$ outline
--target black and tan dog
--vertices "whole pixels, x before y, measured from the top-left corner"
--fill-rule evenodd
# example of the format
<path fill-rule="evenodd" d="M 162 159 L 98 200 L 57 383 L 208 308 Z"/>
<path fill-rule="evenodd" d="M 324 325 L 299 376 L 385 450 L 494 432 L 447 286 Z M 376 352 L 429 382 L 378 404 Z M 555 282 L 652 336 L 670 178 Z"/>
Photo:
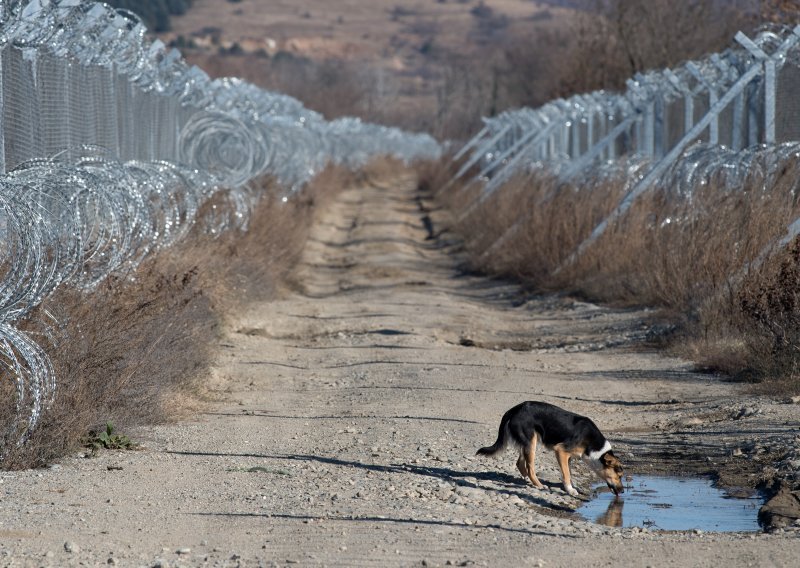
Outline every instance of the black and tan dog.
<path fill-rule="evenodd" d="M 623 470 L 620 462 L 611 450 L 611 446 L 595 424 L 588 418 L 547 403 L 526 401 L 508 410 L 501 419 L 497 441 L 491 446 L 478 449 L 477 455 L 493 456 L 507 446 L 510 441 L 519 448 L 520 454 L 516 464 L 523 477 L 528 477 L 539 490 L 545 488 L 537 477 L 534 468 L 536 448 L 539 442 L 554 451 L 561 471 L 565 491 L 572 496 L 578 496 L 578 491 L 572 486 L 569 461 L 573 457 L 582 458 L 589 468 L 605 481 L 616 495 L 624 491 L 622 480 Z"/>

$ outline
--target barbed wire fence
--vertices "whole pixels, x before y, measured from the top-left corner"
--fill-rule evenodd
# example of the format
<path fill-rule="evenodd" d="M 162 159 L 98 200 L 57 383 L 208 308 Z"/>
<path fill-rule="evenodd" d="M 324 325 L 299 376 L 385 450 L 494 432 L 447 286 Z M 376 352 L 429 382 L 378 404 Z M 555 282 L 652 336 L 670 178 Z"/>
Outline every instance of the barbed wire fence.
<path fill-rule="evenodd" d="M 623 216 L 640 195 L 655 188 L 669 188 L 673 195 L 689 196 L 713 175 L 723 180 L 727 189 L 739 188 L 750 173 L 760 171 L 766 183 L 780 172 L 780 166 L 787 158 L 800 156 L 800 27 L 764 30 L 753 39 L 739 31 L 734 47 L 698 61 L 691 61 L 678 68 L 639 74 L 628 80 L 626 92 L 619 94 L 600 91 L 552 101 L 537 109 L 522 108 L 484 119 L 484 127 L 455 154 L 455 159 L 464 161 L 452 181 L 463 181 L 466 187 L 481 186 L 477 197 L 463 209 L 462 219 L 473 212 L 514 176 L 543 170 L 580 189 L 582 181 L 610 177 L 625 179 L 624 197 L 563 262 L 556 272 L 575 262 L 612 224 Z M 506 230 L 483 254 L 489 254 L 503 245 L 525 221 L 524 216 Z M 783 245 L 800 233 L 800 218 L 790 224 L 784 237 L 776 245 Z"/>
<path fill-rule="evenodd" d="M 210 233 L 247 227 L 249 212 L 264 195 L 252 182 L 265 175 L 274 176 L 286 200 L 330 163 L 357 169 L 374 156 L 385 155 L 407 161 L 440 156 L 439 144 L 430 137 L 345 118 L 329 122 L 291 97 L 258 88 L 238 79 L 211 80 L 201 69 L 186 64 L 179 52 L 148 38 L 146 28 L 134 14 L 87 0 L 0 1 L 0 291 L 0 364 L 4 377 L 14 381 L 17 418 L 2 436 L 1 458 L 12 444 L 23 443 L 55 396 L 57 380 L 45 349 L 15 325 L 65 282 L 88 293 L 113 272 L 132 269 L 151 253 L 173 245 L 198 221 L 198 209 L 211 197 L 223 197 L 228 209 L 203 220 Z"/>

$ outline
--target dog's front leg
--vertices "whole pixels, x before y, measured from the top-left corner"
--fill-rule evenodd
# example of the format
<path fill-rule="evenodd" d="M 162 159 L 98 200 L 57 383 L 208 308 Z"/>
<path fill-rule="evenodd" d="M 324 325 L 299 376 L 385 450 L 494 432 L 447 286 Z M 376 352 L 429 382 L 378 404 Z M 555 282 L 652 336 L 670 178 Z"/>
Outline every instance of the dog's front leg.
<path fill-rule="evenodd" d="M 565 491 L 570 495 L 576 498 L 580 493 L 571 485 L 571 477 L 569 465 L 569 461 L 571 457 L 570 453 L 567 452 L 560 448 L 556 447 L 554 450 L 556 455 L 557 461 L 561 471 Z"/>

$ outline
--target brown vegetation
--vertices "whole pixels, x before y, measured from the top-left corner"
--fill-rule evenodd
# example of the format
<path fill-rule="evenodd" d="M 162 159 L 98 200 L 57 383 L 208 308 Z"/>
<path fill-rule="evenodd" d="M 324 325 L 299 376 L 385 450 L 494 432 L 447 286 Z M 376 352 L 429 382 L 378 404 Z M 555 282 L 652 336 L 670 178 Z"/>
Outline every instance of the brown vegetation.
<path fill-rule="evenodd" d="M 271 181 L 260 184 L 267 195 L 254 210 L 247 231 L 230 230 L 215 238 L 202 229 L 204 216 L 184 241 L 151 257 L 130 274 L 121 274 L 107 279 L 90 293 L 64 288 L 48 299 L 26 323 L 27 330 L 34 333 L 42 330 L 42 321 L 48 313 L 54 313 L 59 326 L 53 333 L 56 345 L 44 345 L 54 364 L 58 391 L 54 403 L 45 409 L 37 429 L 24 446 L 13 449 L 3 462 L 4 468 L 23 468 L 43 465 L 78 448 L 91 429 L 102 428 L 109 420 L 121 431 L 139 424 L 171 421 L 198 407 L 207 398 L 209 373 L 225 318 L 252 300 L 273 298 L 301 251 L 315 211 L 351 177 L 349 173 L 330 167 L 295 197 L 283 203 Z M 3 407 L 0 423 L 9 424 L 16 410 L 8 404 Z M 3 400 L 13 401 L 11 380 L 3 381 Z"/>
<path fill-rule="evenodd" d="M 657 306 L 679 331 L 675 345 L 702 366 L 742 378 L 765 380 L 786 390 L 800 390 L 798 338 L 794 336 L 800 320 L 794 285 L 798 262 L 796 247 L 761 258 L 791 220 L 800 216 L 793 183 L 798 164 L 786 163 L 782 176 L 766 188 L 755 172 L 739 192 L 728 192 L 713 178 L 689 200 L 654 191 L 644 196 L 597 241 L 575 258 L 576 248 L 617 204 L 624 191 L 625 179 L 584 180 L 578 185 L 564 184 L 544 173 L 513 179 L 483 201 L 479 198 L 482 184 L 451 183 L 454 165 L 445 162 L 422 174 L 441 200 L 454 214 L 454 228 L 464 237 L 472 268 L 490 274 L 517 279 L 540 291 L 565 291 L 603 302 Z M 657 0 L 597 0 L 592 9 L 573 17 L 573 27 L 506 41 L 484 45 L 487 55 L 476 59 L 486 68 L 475 77 L 466 73 L 466 67 L 445 80 L 447 120 L 476 129 L 480 124 L 460 118 L 480 107 L 485 115 L 516 105 L 538 106 L 551 98 L 599 89 L 619 90 L 637 72 L 677 65 L 685 60 L 724 49 L 737 29 L 750 31 L 761 22 L 788 22 L 799 15 L 791 2 L 765 0 L 754 9 L 746 3 L 721 3 L 708 0 L 686 4 Z"/>
<path fill-rule="evenodd" d="M 684 61 L 722 50 L 729 46 L 737 30 L 749 31 L 759 19 L 747 10 L 744 2 L 720 2 L 705 0 L 677 4 L 670 0 L 597 0 L 593 11 L 576 16 L 572 36 L 574 40 L 570 46 L 561 75 L 558 95 L 563 96 L 600 89 L 623 90 L 627 79 L 639 72 L 676 66 Z"/>
<path fill-rule="evenodd" d="M 564 291 L 594 300 L 616 304 L 656 306 L 677 330 L 675 345 L 705 368 L 720 370 L 746 379 L 779 381 L 791 390 L 799 390 L 800 298 L 795 287 L 800 270 L 800 244 L 796 242 L 786 251 L 771 251 L 770 246 L 784 235 L 786 226 L 800 215 L 795 188 L 799 164 L 793 159 L 766 191 L 764 179 L 753 173 L 741 189 L 730 193 L 714 178 L 688 198 L 653 190 L 638 200 L 626 215 L 608 228 L 604 235 L 574 258 L 576 248 L 617 204 L 624 190 L 622 178 L 571 186 L 541 174 L 513 179 L 481 203 L 481 184 L 446 183 L 454 169 L 445 163 L 422 173 L 426 183 L 453 214 L 453 229 L 463 237 L 472 269 L 521 281 L 536 291 Z"/>

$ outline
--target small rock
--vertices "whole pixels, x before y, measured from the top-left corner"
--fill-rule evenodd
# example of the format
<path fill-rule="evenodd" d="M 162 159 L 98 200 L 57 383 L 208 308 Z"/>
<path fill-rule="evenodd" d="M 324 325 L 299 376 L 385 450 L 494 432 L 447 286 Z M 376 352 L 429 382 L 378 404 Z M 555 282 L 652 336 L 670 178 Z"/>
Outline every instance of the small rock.
<path fill-rule="evenodd" d="M 482 499 L 483 493 L 481 490 L 470 487 L 464 486 L 460 486 L 456 488 L 455 493 L 460 496 L 469 499 Z"/>
<path fill-rule="evenodd" d="M 705 534 L 703 533 L 705 532 L 700 529 L 694 529 L 694 534 L 699 535 Z"/>
<path fill-rule="evenodd" d="M 106 562 L 109 565 L 115 565 L 117 564 L 117 560 L 113 557 L 109 557 Z"/>
<path fill-rule="evenodd" d="M 736 413 L 734 413 L 733 418 L 737 420 L 757 414 L 760 411 L 755 407 L 747 406 L 742 408 Z"/>
<path fill-rule="evenodd" d="M 737 447 L 733 450 L 732 451 L 732 456 L 742 456 L 743 454 L 743 453 L 742 449 Z"/>
<path fill-rule="evenodd" d="M 177 549 L 176 552 L 179 555 L 187 555 L 191 553 L 191 548 L 187 547 L 184 547 Z"/>
<path fill-rule="evenodd" d="M 165 560 L 160 558 L 156 558 L 151 566 L 151 568 L 169 568 L 169 563 Z"/>
<path fill-rule="evenodd" d="M 796 396 L 794 396 L 789 399 L 789 400 L 791 404 L 800 404 L 800 395 Z"/>
<path fill-rule="evenodd" d="M 64 544 L 64 550 L 69 553 L 76 553 L 80 552 L 80 547 L 75 543 L 71 541 L 66 541 Z"/>

